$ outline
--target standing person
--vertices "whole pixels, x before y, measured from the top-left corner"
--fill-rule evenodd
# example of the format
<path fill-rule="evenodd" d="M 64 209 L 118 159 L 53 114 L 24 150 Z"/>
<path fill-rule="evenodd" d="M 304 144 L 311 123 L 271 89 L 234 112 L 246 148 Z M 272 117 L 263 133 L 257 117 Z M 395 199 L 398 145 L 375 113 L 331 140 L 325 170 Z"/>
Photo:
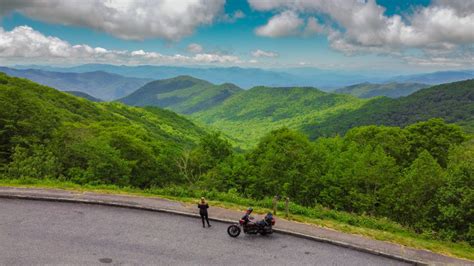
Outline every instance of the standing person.
<path fill-rule="evenodd" d="M 200 215 L 202 220 L 203 228 L 205 228 L 205 220 L 207 223 L 208 227 L 211 227 L 208 217 L 208 213 L 207 208 L 208 210 L 209 206 L 204 197 L 201 197 L 201 200 L 199 204 L 198 202 L 198 207 L 200 210 Z"/>

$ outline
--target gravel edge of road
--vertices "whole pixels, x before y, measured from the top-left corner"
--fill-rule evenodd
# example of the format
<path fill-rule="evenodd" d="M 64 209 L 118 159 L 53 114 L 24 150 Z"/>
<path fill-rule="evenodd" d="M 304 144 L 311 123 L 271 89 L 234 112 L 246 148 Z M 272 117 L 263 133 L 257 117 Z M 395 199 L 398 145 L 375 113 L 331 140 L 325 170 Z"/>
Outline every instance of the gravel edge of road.
<path fill-rule="evenodd" d="M 58 202 L 77 203 L 90 204 L 114 207 L 126 208 L 146 211 L 159 212 L 190 217 L 196 218 L 200 218 L 200 216 L 196 214 L 168 209 L 151 207 L 134 204 L 129 204 L 122 202 L 118 202 L 99 200 L 79 199 L 56 197 L 52 197 L 33 195 L 28 195 L 0 194 L 0 198 L 17 199 L 27 200 L 48 201 Z M 411 259 L 388 253 L 362 247 L 347 243 L 326 238 L 318 237 L 304 234 L 287 230 L 277 229 L 273 231 L 284 234 L 306 239 L 330 244 L 354 250 L 388 258 L 417 265 L 429 265 L 429 263 Z M 211 220 L 230 224 L 236 222 L 231 220 L 218 218 L 208 218 Z"/>

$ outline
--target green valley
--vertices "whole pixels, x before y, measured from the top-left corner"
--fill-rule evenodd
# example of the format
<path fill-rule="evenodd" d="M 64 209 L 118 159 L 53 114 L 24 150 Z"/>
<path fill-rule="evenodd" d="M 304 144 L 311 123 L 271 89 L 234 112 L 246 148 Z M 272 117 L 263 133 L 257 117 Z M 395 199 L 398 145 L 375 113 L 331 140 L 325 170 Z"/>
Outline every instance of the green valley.
<path fill-rule="evenodd" d="M 187 115 L 191 119 L 201 124 L 209 126 L 215 130 L 222 131 L 232 142 L 236 146 L 242 148 L 249 148 L 255 145 L 260 138 L 270 131 L 285 126 L 296 129 L 301 128 L 305 125 L 317 121 L 322 121 L 338 113 L 356 109 L 362 106 L 367 100 L 360 99 L 353 96 L 327 93 L 311 87 L 291 87 L 285 88 L 263 87 L 257 87 L 247 90 L 242 90 L 230 84 L 215 85 L 206 81 L 186 76 L 180 76 L 175 78 L 150 82 L 130 95 L 120 100 L 124 103 L 137 106 L 157 106 L 169 109 L 179 113 Z"/>
<path fill-rule="evenodd" d="M 287 88 L 255 87 L 249 90 L 240 92 L 229 98 L 221 104 L 209 109 L 194 113 L 190 116 L 195 120 L 208 125 L 221 131 L 228 136 L 239 146 L 243 148 L 248 148 L 254 146 L 260 138 L 270 131 L 284 126 L 295 129 L 298 129 L 307 124 L 316 121 L 324 121 L 335 114 L 352 110 L 355 110 L 363 105 L 365 101 L 349 95 L 340 95 L 323 92 L 317 89 L 308 87 L 298 88 Z"/>
<path fill-rule="evenodd" d="M 384 125 L 404 126 L 416 122 L 438 117 L 445 119 L 449 122 L 458 123 L 468 129 L 472 127 L 473 89 L 472 80 L 440 85 L 423 89 L 424 84 L 406 83 L 404 89 L 419 90 L 413 94 L 405 97 L 394 99 L 379 97 L 368 99 L 362 99 L 349 95 L 324 92 L 313 87 L 255 87 L 248 90 L 242 90 L 231 84 L 217 85 L 187 76 L 181 76 L 176 78 L 151 82 L 120 101 L 127 104 L 141 106 L 159 106 L 186 115 L 197 123 L 209 126 L 215 130 L 220 131 L 230 139 L 234 146 L 245 149 L 252 147 L 269 131 L 284 127 L 300 130 L 312 138 L 342 134 L 354 126 L 375 124 Z M 359 96 L 365 91 L 382 90 L 400 93 L 398 83 L 390 83 L 382 86 L 376 85 L 351 87 L 347 92 Z"/>

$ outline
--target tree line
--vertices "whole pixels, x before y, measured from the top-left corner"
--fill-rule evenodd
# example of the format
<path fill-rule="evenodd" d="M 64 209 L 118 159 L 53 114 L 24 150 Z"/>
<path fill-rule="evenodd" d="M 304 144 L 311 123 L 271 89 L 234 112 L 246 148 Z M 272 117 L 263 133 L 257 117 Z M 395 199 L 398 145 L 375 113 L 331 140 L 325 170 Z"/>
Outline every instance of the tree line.
<path fill-rule="evenodd" d="M 462 240 L 474 244 L 474 141 L 463 133 L 460 127 L 446 123 L 440 119 L 432 119 L 425 122 L 420 122 L 404 128 L 380 126 L 364 126 L 351 129 L 345 136 L 322 138 L 310 142 L 304 134 L 285 128 L 273 131 L 264 137 L 254 149 L 244 153 L 233 153 L 230 145 L 216 135 L 207 137 L 191 153 L 194 167 L 201 170 L 201 177 L 191 184 L 202 189 L 224 191 L 236 190 L 242 196 L 259 199 L 279 195 L 290 197 L 292 201 L 305 206 L 320 206 L 355 213 L 389 218 L 411 228 L 416 232 L 454 241 Z"/>

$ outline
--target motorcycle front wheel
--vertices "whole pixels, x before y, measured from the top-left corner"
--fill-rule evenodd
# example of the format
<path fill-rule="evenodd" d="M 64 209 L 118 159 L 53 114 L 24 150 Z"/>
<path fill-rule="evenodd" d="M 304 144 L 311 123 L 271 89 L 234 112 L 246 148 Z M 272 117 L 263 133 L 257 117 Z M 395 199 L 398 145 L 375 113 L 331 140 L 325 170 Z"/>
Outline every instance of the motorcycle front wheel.
<path fill-rule="evenodd" d="M 234 237 L 240 236 L 239 235 L 241 231 L 240 227 L 236 225 L 230 225 L 227 230 L 227 231 L 229 235 L 229 236 Z"/>

